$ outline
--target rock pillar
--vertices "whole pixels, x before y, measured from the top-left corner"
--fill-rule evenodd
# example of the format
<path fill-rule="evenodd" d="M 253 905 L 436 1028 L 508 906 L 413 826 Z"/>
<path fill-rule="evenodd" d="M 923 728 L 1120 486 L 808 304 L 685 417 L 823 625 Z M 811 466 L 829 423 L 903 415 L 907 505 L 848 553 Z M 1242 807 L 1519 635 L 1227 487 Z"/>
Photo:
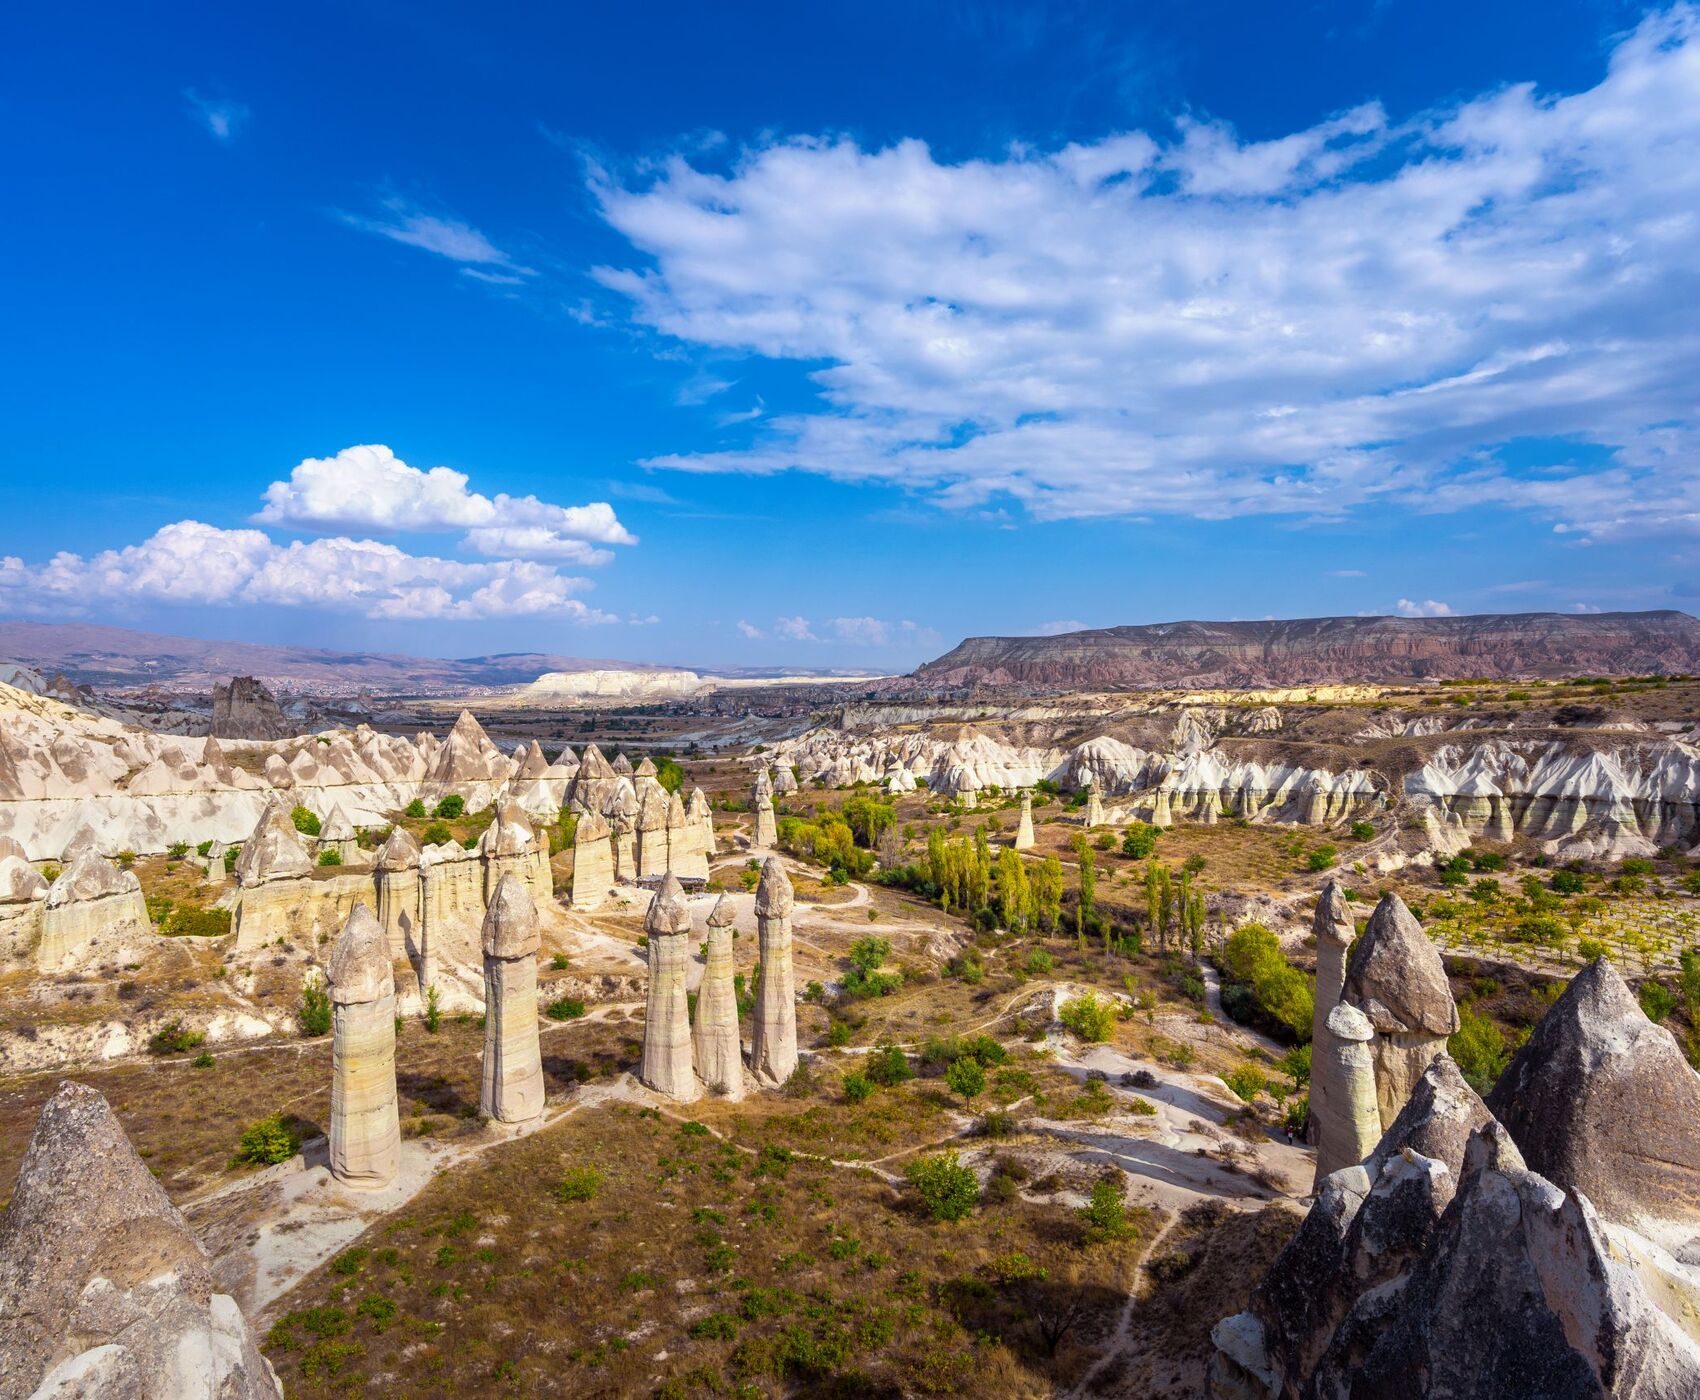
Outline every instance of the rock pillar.
<path fill-rule="evenodd" d="M 1097 784 L 1093 781 L 1088 787 L 1084 818 L 1084 825 L 1089 828 L 1104 825 L 1105 815 Z"/>
<path fill-rule="evenodd" d="M 703 1083 L 732 1100 L 743 1096 L 743 1073 L 738 1011 L 734 981 L 733 931 L 734 908 L 729 896 L 722 895 L 709 915 L 706 965 L 698 996 L 694 1036 L 697 1070 Z"/>
<path fill-rule="evenodd" d="M 1459 1018 L 1439 952 L 1400 898 L 1390 893 L 1381 900 L 1349 956 L 1341 997 L 1364 1013 L 1377 1034 L 1372 1045 L 1382 1128 L 1389 1128 L 1430 1063 L 1445 1050 L 1448 1036 L 1459 1028 Z"/>
<path fill-rule="evenodd" d="M 769 1085 L 784 1085 L 797 1066 L 796 1019 L 792 945 L 793 889 L 780 859 L 770 855 L 763 864 L 755 901 L 758 929 L 761 976 L 755 1004 L 750 1069 L 759 1082 Z"/>
<path fill-rule="evenodd" d="M 540 1058 L 536 959 L 541 940 L 536 906 L 524 883 L 512 871 L 503 875 L 488 906 L 482 928 L 485 999 L 485 1037 L 480 1109 L 488 1117 L 508 1124 L 536 1119 L 544 1108 L 544 1084 Z"/>
<path fill-rule="evenodd" d="M 778 843 L 775 815 L 771 797 L 764 793 L 758 793 L 755 799 L 755 818 L 752 842 L 754 849 L 773 849 Z"/>
<path fill-rule="evenodd" d="M 385 930 L 393 954 L 406 955 L 408 942 L 417 937 L 421 899 L 420 882 L 421 849 L 416 839 L 404 827 L 396 826 L 377 855 L 375 877 L 378 922 Z"/>
<path fill-rule="evenodd" d="M 1367 1017 L 1350 1004 L 1340 1003 L 1328 1014 L 1324 1037 L 1313 1043 L 1310 1112 L 1317 1149 L 1316 1190 L 1331 1173 L 1365 1160 L 1375 1148 L 1383 1132 L 1378 1105 L 1374 1059 L 1371 1049 L 1375 1033 Z"/>
<path fill-rule="evenodd" d="M 1014 841 L 1014 849 L 1018 851 L 1033 849 L 1035 841 L 1032 819 L 1032 803 L 1031 794 L 1024 791 L 1022 795 L 1021 813 L 1017 832 Z"/>
<path fill-rule="evenodd" d="M 678 880 L 668 872 L 651 904 L 645 922 L 648 945 L 649 982 L 640 1080 L 649 1087 L 678 1101 L 692 1101 L 700 1095 L 693 1065 L 686 982 L 692 924 L 689 908 Z"/>
<path fill-rule="evenodd" d="M 605 902 L 614 884 L 614 868 L 609 826 L 605 818 L 596 812 L 579 818 L 575 835 L 571 907 L 578 909 L 596 908 Z"/>
<path fill-rule="evenodd" d="M 329 993 L 333 1006 L 333 1082 L 329 1143 L 330 1171 L 342 1184 L 362 1189 L 381 1189 L 393 1183 L 399 1166 L 399 1130 L 395 1068 L 395 990 L 388 939 L 375 917 L 364 903 L 357 904 L 332 952 L 329 965 Z"/>

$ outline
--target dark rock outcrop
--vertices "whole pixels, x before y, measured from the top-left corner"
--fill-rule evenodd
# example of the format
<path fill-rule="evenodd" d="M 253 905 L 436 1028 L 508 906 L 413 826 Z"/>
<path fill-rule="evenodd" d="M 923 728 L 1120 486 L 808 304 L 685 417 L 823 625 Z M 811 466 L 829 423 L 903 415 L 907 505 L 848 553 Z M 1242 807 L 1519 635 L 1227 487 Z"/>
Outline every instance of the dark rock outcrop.
<path fill-rule="evenodd" d="M 1530 1167 L 1564 1190 L 1583 1192 L 1606 1219 L 1631 1223 L 1639 1218 L 1700 1218 L 1700 1082 L 1669 1031 L 1652 1023 L 1615 969 L 1602 957 L 1576 976 L 1502 1074 L 1489 1097 L 1488 1107 L 1510 1132 Z"/>
<path fill-rule="evenodd" d="M 228 682 L 214 685 L 211 730 L 212 737 L 257 740 L 273 740 L 291 737 L 298 731 L 283 714 L 274 695 L 262 682 L 251 676 L 234 676 Z"/>
<path fill-rule="evenodd" d="M 1485 677 L 1553 677 L 1586 673 L 1673 673 L 1700 670 L 1700 622 L 1682 612 L 1664 611 L 1575 616 L 1547 613 L 1433 618 L 1335 617 L 1259 622 L 1182 622 L 1081 631 L 1049 637 L 974 637 L 887 688 L 895 693 L 928 693 L 1001 688 L 1042 691 L 1109 690 L 1172 686 L 1253 686 Z"/>

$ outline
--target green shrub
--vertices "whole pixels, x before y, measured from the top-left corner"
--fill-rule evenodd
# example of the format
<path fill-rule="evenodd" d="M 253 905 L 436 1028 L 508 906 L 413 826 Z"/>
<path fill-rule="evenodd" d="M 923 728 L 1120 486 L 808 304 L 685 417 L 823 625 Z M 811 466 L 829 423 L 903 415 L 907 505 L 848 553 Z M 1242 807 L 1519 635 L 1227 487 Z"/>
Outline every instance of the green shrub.
<path fill-rule="evenodd" d="M 1103 1179 L 1094 1184 L 1088 1204 L 1080 1208 L 1077 1213 L 1083 1227 L 1086 1242 L 1091 1244 L 1126 1239 L 1133 1233 L 1132 1223 L 1128 1220 L 1122 1189 L 1117 1181 Z"/>
<path fill-rule="evenodd" d="M 1138 860 L 1143 860 L 1153 856 L 1160 834 L 1160 829 L 1142 822 L 1135 821 L 1128 826 L 1124 832 L 1120 846 L 1122 855 Z"/>
<path fill-rule="evenodd" d="M 1642 1008 L 1648 1019 L 1656 1023 L 1663 1022 L 1677 1006 L 1677 996 L 1661 983 L 1651 978 L 1642 983 L 1638 991 L 1638 997 Z"/>
<path fill-rule="evenodd" d="M 576 1202 L 589 1201 L 595 1197 L 604 1181 L 603 1174 L 593 1166 L 580 1166 L 567 1169 L 556 1188 L 557 1198 L 563 1202 Z"/>
<path fill-rule="evenodd" d="M 427 988 L 426 1001 L 423 1017 L 424 1027 L 429 1034 L 438 1034 L 441 1022 L 440 992 L 434 983 Z"/>
<path fill-rule="evenodd" d="M 465 810 L 465 798 L 458 794 L 447 794 L 438 802 L 433 810 L 432 815 L 437 818 L 449 820 L 457 819 L 463 815 Z"/>
<path fill-rule="evenodd" d="M 204 858 L 208 857 L 214 843 L 212 839 L 208 839 L 199 843 L 196 847 L 196 852 L 199 857 Z"/>
<path fill-rule="evenodd" d="M 1115 1024 L 1115 1004 L 1088 991 L 1063 1003 L 1058 1012 L 1061 1023 L 1082 1039 L 1091 1043 L 1100 1043 L 1108 1040 Z"/>
<path fill-rule="evenodd" d="M 327 990 L 317 981 L 304 987 L 297 1015 L 298 1024 L 304 1036 L 313 1037 L 326 1034 L 331 1030 L 333 1018 L 331 1005 Z"/>
<path fill-rule="evenodd" d="M 975 1173 L 961 1163 L 955 1150 L 927 1155 L 913 1162 L 906 1171 L 906 1177 L 919 1194 L 929 1214 L 936 1220 L 953 1221 L 965 1218 L 978 1202 L 980 1191 Z"/>
<path fill-rule="evenodd" d="M 443 821 L 433 821 L 424 830 L 421 836 L 422 845 L 440 845 L 452 842 L 453 838 L 452 830 Z"/>
<path fill-rule="evenodd" d="M 1266 1029 L 1293 1044 L 1309 1040 L 1314 1004 L 1311 980 L 1288 962 L 1275 935 L 1259 924 L 1248 924 L 1235 931 L 1224 946 L 1219 961 L 1226 980 L 1222 991 L 1223 1007 L 1233 1018 Z"/>
<path fill-rule="evenodd" d="M 1033 948 L 1028 953 L 1024 966 L 1027 973 L 1034 975 L 1047 975 L 1054 969 L 1054 959 L 1049 952 L 1041 948 Z"/>
<path fill-rule="evenodd" d="M 317 864 L 321 867 L 339 867 L 344 863 L 339 850 L 332 848 L 321 851 L 318 857 Z"/>
<path fill-rule="evenodd" d="M 853 1104 L 862 1102 L 874 1092 L 875 1084 L 863 1070 L 852 1070 L 842 1076 L 842 1087 L 847 1101 Z"/>
<path fill-rule="evenodd" d="M 1252 1102 L 1267 1086 L 1267 1077 L 1263 1070 L 1255 1065 L 1247 1064 L 1237 1067 L 1224 1077 L 1224 1082 L 1239 1098 L 1248 1103 Z"/>
<path fill-rule="evenodd" d="M 291 813 L 292 823 L 297 831 L 306 835 L 316 837 L 321 833 L 321 823 L 319 817 L 308 808 L 302 805 L 295 805 Z"/>
<path fill-rule="evenodd" d="M 1375 826 L 1369 821 L 1359 821 L 1352 824 L 1350 828 L 1350 833 L 1355 840 L 1364 841 L 1372 839 L 1375 834 Z"/>
<path fill-rule="evenodd" d="M 254 1123 L 242 1133 L 234 1161 L 239 1164 L 273 1165 L 289 1160 L 300 1148 L 299 1138 L 292 1124 L 280 1113 L 274 1113 Z"/>
<path fill-rule="evenodd" d="M 155 1033 L 149 1040 L 149 1050 L 155 1054 L 176 1054 L 198 1047 L 206 1041 L 205 1033 L 184 1026 L 180 1019 L 174 1019 Z"/>
<path fill-rule="evenodd" d="M 583 1017 L 586 1013 L 585 1003 L 581 999 L 573 998 L 561 998 L 549 1004 L 544 1013 L 550 1018 L 559 1021 L 565 1021 Z"/>
<path fill-rule="evenodd" d="M 1596 938 L 1588 937 L 1583 937 L 1578 939 L 1578 953 L 1584 962 L 1592 962 L 1608 954 L 1608 946 L 1604 941 Z"/>
<path fill-rule="evenodd" d="M 1449 1037 L 1448 1050 L 1469 1084 L 1478 1094 L 1486 1096 L 1509 1063 L 1510 1053 L 1503 1033 L 1495 1023 L 1466 1005 L 1459 1005 L 1460 1029 Z"/>
<path fill-rule="evenodd" d="M 1316 847 L 1309 853 L 1306 863 L 1308 869 L 1313 872 L 1321 872 L 1329 869 L 1337 863 L 1337 848 L 1330 844 L 1325 843 Z"/>
<path fill-rule="evenodd" d="M 410 818 L 421 819 L 427 815 L 427 810 L 422 800 L 418 797 L 409 802 L 404 810 L 404 815 Z"/>
<path fill-rule="evenodd" d="M 209 1068 L 214 1066 L 215 1060 L 210 1052 L 203 1050 L 190 1062 L 193 1068 Z"/>
<path fill-rule="evenodd" d="M 840 1048 L 849 1044 L 852 1034 L 850 1025 L 844 1021 L 834 1020 L 829 1023 L 828 1040 L 829 1047 Z"/>
<path fill-rule="evenodd" d="M 880 1086 L 891 1087 L 914 1079 L 914 1071 L 904 1051 L 896 1045 L 881 1045 L 867 1056 L 866 1073 L 869 1079 Z"/>

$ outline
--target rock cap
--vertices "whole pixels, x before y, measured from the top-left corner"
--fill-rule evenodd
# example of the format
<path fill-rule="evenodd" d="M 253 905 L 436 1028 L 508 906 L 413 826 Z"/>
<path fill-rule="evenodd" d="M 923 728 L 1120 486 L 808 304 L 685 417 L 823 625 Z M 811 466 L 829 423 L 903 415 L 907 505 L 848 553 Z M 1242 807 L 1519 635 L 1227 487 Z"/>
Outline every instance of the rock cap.
<path fill-rule="evenodd" d="M 794 890 L 780 857 L 769 855 L 763 863 L 755 899 L 755 911 L 759 918 L 783 917 L 791 914 L 795 901 Z"/>
<path fill-rule="evenodd" d="M 536 955 L 541 943 L 538 911 L 529 890 L 510 870 L 499 881 L 488 906 L 482 925 L 482 945 L 485 956 L 511 960 Z"/>
<path fill-rule="evenodd" d="M 1319 943 L 1325 939 L 1341 945 L 1350 945 L 1356 938 L 1356 928 L 1342 888 L 1337 880 L 1330 878 L 1320 891 L 1312 927 Z"/>
<path fill-rule="evenodd" d="M 1421 1033 L 1437 1036 L 1451 1035 L 1459 1029 L 1459 1018 L 1439 952 L 1401 899 L 1390 892 L 1377 904 L 1364 933 L 1352 949 L 1341 996 L 1364 1012 L 1378 1033 Z"/>
<path fill-rule="evenodd" d="M 394 994 L 395 988 L 392 963 L 386 934 L 367 905 L 362 902 L 355 905 L 331 954 L 328 965 L 329 993 L 331 1000 L 338 1004 L 360 1004 L 373 1002 Z"/>
<path fill-rule="evenodd" d="M 735 907 L 729 895 L 722 893 L 710 912 L 707 921 L 709 927 L 714 928 L 731 927 L 735 922 Z"/>
<path fill-rule="evenodd" d="M 691 913 L 681 885 L 673 873 L 667 872 L 652 901 L 645 918 L 645 931 L 652 937 L 690 933 L 691 927 Z"/>

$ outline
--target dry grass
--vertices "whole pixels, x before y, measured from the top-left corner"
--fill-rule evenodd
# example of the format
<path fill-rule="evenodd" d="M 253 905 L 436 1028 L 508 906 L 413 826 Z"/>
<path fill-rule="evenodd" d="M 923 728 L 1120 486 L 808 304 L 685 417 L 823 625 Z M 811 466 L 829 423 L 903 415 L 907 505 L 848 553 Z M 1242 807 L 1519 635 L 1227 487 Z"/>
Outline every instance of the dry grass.
<path fill-rule="evenodd" d="M 911 1198 L 861 1172 L 833 1168 L 772 1148 L 755 1154 L 652 1111 L 617 1104 L 586 1113 L 452 1173 L 293 1292 L 266 1345 L 291 1395 L 346 1394 L 374 1383 L 407 1394 L 663 1395 L 912 1394 L 1033 1395 L 1067 1382 L 1092 1358 L 1085 1341 L 1111 1325 L 1141 1240 L 1084 1248 L 1071 1212 L 1014 1198 L 955 1224 L 933 1223 Z M 1039 1262 L 1080 1305 L 1083 1317 L 1053 1358 L 1020 1310 L 1043 1284 L 1008 1285 L 1012 1255 Z"/>

